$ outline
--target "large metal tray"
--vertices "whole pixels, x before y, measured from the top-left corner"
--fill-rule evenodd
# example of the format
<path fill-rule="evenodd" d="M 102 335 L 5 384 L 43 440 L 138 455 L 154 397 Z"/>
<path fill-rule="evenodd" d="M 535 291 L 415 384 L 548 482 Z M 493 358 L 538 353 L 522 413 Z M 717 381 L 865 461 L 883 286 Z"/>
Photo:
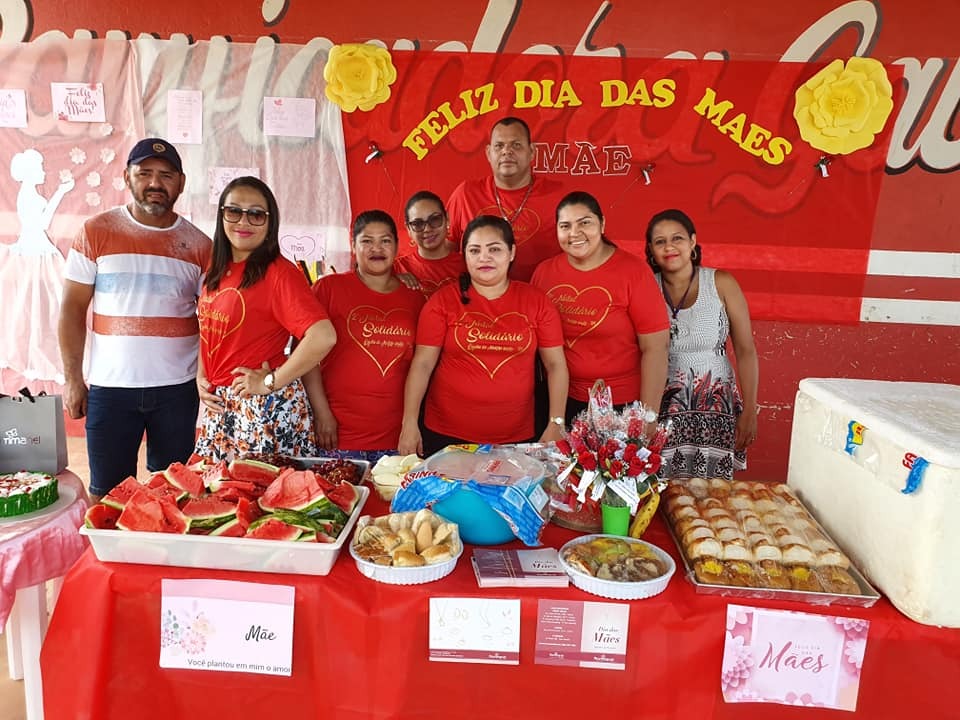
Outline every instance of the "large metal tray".
<path fill-rule="evenodd" d="M 862 594 L 852 595 L 796 590 L 787 590 L 772 588 L 757 588 L 703 583 L 698 580 L 669 519 L 664 509 L 663 520 L 677 549 L 685 570 L 685 577 L 695 588 L 696 594 L 719 595 L 727 597 L 764 599 L 793 601 L 816 605 L 842 605 L 864 607 L 872 607 L 880 597 L 879 591 L 873 588 L 859 570 L 852 563 L 847 570 L 860 587 Z M 836 543 L 807 509 L 807 513 L 823 535 L 832 542 Z"/>

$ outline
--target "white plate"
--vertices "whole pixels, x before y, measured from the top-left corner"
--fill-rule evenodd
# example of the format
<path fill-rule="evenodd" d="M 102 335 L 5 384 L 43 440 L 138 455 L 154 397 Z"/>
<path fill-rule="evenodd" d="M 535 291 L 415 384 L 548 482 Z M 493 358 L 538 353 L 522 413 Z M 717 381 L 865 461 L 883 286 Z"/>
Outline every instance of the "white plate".
<path fill-rule="evenodd" d="M 58 485 L 58 499 L 50 505 L 32 512 L 16 516 L 0 518 L 0 525 L 6 525 L 33 520 L 47 516 L 56 514 L 70 506 L 77 498 L 76 490 L 70 486 L 61 485 Z"/>
<path fill-rule="evenodd" d="M 635 538 L 601 534 L 592 534 L 580 537 L 570 541 L 561 547 L 559 552 L 560 562 L 569 576 L 573 585 L 587 592 L 606 598 L 628 600 L 649 598 L 663 592 L 676 569 L 675 563 L 670 555 L 660 548 L 650 543 Z M 647 546 L 660 559 L 666 564 L 667 570 L 665 574 L 652 580 L 632 582 L 598 579 L 575 568 L 567 563 L 564 558 L 564 552 L 577 545 L 602 537 L 610 537 Z"/>

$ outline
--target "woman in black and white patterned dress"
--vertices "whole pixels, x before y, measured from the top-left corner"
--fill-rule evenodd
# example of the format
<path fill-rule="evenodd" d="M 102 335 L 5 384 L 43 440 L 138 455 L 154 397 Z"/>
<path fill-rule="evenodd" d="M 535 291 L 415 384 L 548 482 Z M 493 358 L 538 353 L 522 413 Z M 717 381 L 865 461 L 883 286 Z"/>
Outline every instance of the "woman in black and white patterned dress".
<path fill-rule="evenodd" d="M 693 222 L 680 210 L 664 210 L 651 219 L 646 230 L 646 252 L 648 260 L 659 277 L 671 322 L 668 379 L 661 407 L 661 420 L 671 422 L 668 442 L 663 453 L 666 476 L 675 478 L 698 477 L 733 479 L 733 472 L 746 468 L 746 449 L 757 437 L 757 414 L 758 361 L 747 303 L 737 281 L 727 272 L 701 266 L 701 252 Z M 736 375 L 727 356 L 728 336 L 738 363 Z"/>

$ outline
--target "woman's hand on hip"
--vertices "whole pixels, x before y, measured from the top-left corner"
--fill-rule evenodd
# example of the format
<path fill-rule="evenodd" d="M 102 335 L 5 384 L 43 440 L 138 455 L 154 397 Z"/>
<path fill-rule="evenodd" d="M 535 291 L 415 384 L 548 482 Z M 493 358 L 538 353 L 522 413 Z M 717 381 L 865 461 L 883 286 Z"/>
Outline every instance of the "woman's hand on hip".
<path fill-rule="evenodd" d="M 230 386 L 236 394 L 243 398 L 251 397 L 257 395 L 268 395 L 271 391 L 265 384 L 264 380 L 266 376 L 271 370 L 269 363 L 265 360 L 259 369 L 252 369 L 244 367 L 235 368 L 233 372 L 235 376 Z"/>
<path fill-rule="evenodd" d="M 213 392 L 214 387 L 203 374 L 198 374 L 196 381 L 197 383 L 199 397 L 201 401 L 210 411 L 218 414 L 223 413 L 224 407 L 222 399 Z"/>

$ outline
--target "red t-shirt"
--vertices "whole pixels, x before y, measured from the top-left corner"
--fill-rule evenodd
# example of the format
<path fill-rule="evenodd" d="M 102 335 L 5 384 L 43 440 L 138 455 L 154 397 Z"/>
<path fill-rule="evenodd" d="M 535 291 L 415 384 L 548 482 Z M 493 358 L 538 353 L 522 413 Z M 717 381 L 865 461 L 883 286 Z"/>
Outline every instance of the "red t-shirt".
<path fill-rule="evenodd" d="M 367 287 L 353 272 L 323 276 L 314 287 L 314 294 L 327 309 L 337 333 L 337 343 L 321 364 L 324 387 L 328 402 L 338 424 L 338 448 L 350 450 L 383 450 L 397 447 L 402 420 L 404 383 L 413 354 L 418 316 L 425 300 L 421 293 L 402 286 L 389 293 L 379 293 Z"/>
<path fill-rule="evenodd" d="M 231 373 L 236 367 L 259 368 L 265 359 L 273 369 L 282 365 L 285 359 L 284 350 L 291 335 L 300 338 L 311 325 L 328 317 L 325 309 L 311 294 L 308 282 L 299 269 L 282 256 L 269 265 L 263 278 L 251 287 L 239 289 L 246 262 L 230 263 L 228 273 L 221 278 L 220 287 L 214 292 L 204 287 L 197 304 L 200 328 L 200 350 L 208 382 L 220 386 L 229 385 L 235 376 Z"/>
<path fill-rule="evenodd" d="M 523 202 L 528 187 L 512 190 L 497 189 L 503 208 L 503 214 L 498 207 L 494 191 L 494 180 L 491 175 L 481 180 L 465 181 L 455 188 L 446 205 L 450 223 L 450 239 L 459 249 L 465 227 L 475 217 L 482 214 L 513 218 L 511 222 L 517 245 L 517 253 L 510 271 L 511 278 L 528 282 L 538 263 L 561 252 L 558 242 L 556 228 L 556 208 L 565 193 L 564 188 L 558 181 L 535 175 L 533 187 L 528 198 Z M 513 217 L 522 202 L 523 206 L 516 218 Z"/>
<path fill-rule="evenodd" d="M 660 288 L 650 268 L 643 260 L 618 248 L 612 256 L 599 267 L 586 271 L 575 269 L 564 254 L 545 261 L 535 271 L 531 284 L 545 291 L 560 312 L 563 325 L 565 354 L 570 375 L 569 397 L 587 402 L 589 389 L 599 377 L 611 388 L 614 404 L 620 404 L 640 399 L 641 367 L 637 335 L 658 332 L 669 328 L 669 322 Z"/>
<path fill-rule="evenodd" d="M 427 394 L 424 422 L 434 432 L 478 442 L 491 443 L 517 442 L 534 435 L 534 358 L 539 348 L 560 347 L 563 341 L 559 314 L 544 293 L 523 282 L 512 281 L 504 295 L 494 300 L 487 300 L 471 289 L 467 306 L 461 303 L 459 286 L 451 284 L 444 286 L 431 297 L 422 311 L 417 333 L 417 345 L 440 347 L 441 353 Z"/>
<path fill-rule="evenodd" d="M 454 251 L 450 252 L 446 257 L 439 259 L 429 259 L 421 257 L 415 250 L 413 253 L 397 258 L 394 265 L 395 273 L 411 273 L 420 282 L 422 291 L 425 297 L 429 298 L 441 286 L 458 279 L 460 274 L 466 271 L 464 260 L 461 253 Z"/>

